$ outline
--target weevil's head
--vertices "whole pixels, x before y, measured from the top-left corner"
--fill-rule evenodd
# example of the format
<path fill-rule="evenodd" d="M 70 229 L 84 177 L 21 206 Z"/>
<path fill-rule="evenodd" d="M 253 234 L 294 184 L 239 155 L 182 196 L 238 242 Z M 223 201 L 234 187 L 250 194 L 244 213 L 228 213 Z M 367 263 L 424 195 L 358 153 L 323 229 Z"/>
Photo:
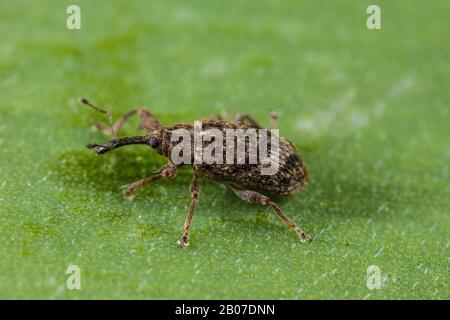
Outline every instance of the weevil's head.
<path fill-rule="evenodd" d="M 148 137 L 148 145 L 161 155 L 162 153 L 163 141 L 163 137 L 162 130 L 160 129 L 156 129 L 149 132 Z"/>

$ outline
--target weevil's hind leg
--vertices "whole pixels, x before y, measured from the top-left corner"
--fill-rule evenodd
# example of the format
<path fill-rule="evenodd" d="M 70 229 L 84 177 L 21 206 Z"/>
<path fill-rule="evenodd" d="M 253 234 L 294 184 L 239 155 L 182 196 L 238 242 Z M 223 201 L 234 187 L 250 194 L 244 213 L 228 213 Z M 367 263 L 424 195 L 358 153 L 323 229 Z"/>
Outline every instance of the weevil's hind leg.
<path fill-rule="evenodd" d="M 311 240 L 311 237 L 307 234 L 300 228 L 290 219 L 289 219 L 279 207 L 267 197 L 257 192 L 249 190 L 240 190 L 230 187 L 238 197 L 242 198 L 241 199 L 250 203 L 256 203 L 264 205 L 270 205 L 275 211 L 283 222 L 291 229 L 295 232 L 300 239 L 301 242 L 307 242 Z"/>
<path fill-rule="evenodd" d="M 111 128 L 102 123 L 95 123 L 93 128 L 96 130 L 101 130 L 104 134 L 109 136 L 113 136 L 118 133 L 118 132 L 131 116 L 136 114 L 141 117 L 141 122 L 138 129 L 145 129 L 148 133 L 154 130 L 161 129 L 161 124 L 151 112 L 144 108 L 136 108 L 138 109 L 133 109 L 127 112 L 115 122 Z"/>
<path fill-rule="evenodd" d="M 186 218 L 184 224 L 184 229 L 182 237 L 177 242 L 180 247 L 185 247 L 190 244 L 189 243 L 189 232 L 196 204 L 199 198 L 201 189 L 198 180 L 197 176 L 194 175 L 192 182 L 190 186 L 191 198 L 192 198 L 187 217 Z"/>
<path fill-rule="evenodd" d="M 177 174 L 177 169 L 176 165 L 172 163 L 168 163 L 162 167 L 158 172 L 151 176 L 147 178 L 136 181 L 130 184 L 124 188 L 123 193 L 125 197 L 131 200 L 135 192 L 144 186 L 153 182 L 160 179 L 170 179 L 174 178 Z"/>
<path fill-rule="evenodd" d="M 235 121 L 236 124 L 238 125 L 242 125 L 246 123 L 252 127 L 257 128 L 262 128 L 261 126 L 254 118 L 247 114 L 237 114 Z"/>

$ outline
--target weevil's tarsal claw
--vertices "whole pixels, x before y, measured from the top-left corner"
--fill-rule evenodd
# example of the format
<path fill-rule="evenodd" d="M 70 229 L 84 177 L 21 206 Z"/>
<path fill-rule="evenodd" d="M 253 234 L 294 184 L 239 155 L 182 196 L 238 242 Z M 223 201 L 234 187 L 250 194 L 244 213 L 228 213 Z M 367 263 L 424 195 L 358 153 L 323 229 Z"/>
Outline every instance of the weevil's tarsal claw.
<path fill-rule="evenodd" d="M 307 243 L 305 242 L 310 242 L 312 241 L 312 237 L 305 233 L 304 232 L 301 236 L 301 242 Z"/>
<path fill-rule="evenodd" d="M 123 195 L 127 200 L 132 201 L 134 199 L 135 195 L 134 190 L 129 186 L 131 185 L 127 185 L 122 187 L 122 193 Z"/>
<path fill-rule="evenodd" d="M 187 238 L 186 237 L 182 237 L 181 239 L 177 241 L 178 246 L 181 246 L 179 247 L 184 248 L 188 246 L 189 244 L 189 242 Z"/>

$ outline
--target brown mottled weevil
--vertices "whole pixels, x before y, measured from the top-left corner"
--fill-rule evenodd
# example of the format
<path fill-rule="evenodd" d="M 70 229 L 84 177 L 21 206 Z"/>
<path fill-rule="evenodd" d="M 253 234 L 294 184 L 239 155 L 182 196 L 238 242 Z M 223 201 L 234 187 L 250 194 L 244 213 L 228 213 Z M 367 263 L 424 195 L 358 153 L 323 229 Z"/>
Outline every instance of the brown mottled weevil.
<path fill-rule="evenodd" d="M 243 164 L 195 163 L 193 157 L 191 162 L 194 174 L 190 189 L 192 199 L 184 225 L 184 232 L 178 243 L 182 248 L 189 244 L 189 232 L 194 210 L 200 194 L 199 178 L 205 178 L 226 184 L 239 197 L 246 202 L 271 206 L 282 220 L 297 234 L 301 242 L 306 242 L 311 240 L 310 236 L 305 233 L 290 219 L 283 212 L 268 196 L 274 195 L 290 195 L 302 190 L 307 183 L 307 172 L 303 161 L 294 146 L 286 139 L 279 137 L 278 148 L 279 169 L 274 175 L 262 175 L 260 171 L 262 164 L 259 158 L 256 164 L 251 164 L 247 161 Z M 139 128 L 147 131 L 147 135 L 117 138 L 103 144 L 92 143 L 87 145 L 88 148 L 96 148 L 96 153 L 100 155 L 112 150 L 126 145 L 139 144 L 147 145 L 168 159 L 168 163 L 152 176 L 129 184 L 123 191 L 124 195 L 129 198 L 140 188 L 159 179 L 173 179 L 177 174 L 177 168 L 186 163 L 176 164 L 171 159 L 172 151 L 177 142 L 172 139 L 172 134 L 178 129 L 185 129 L 194 137 L 194 126 L 190 124 L 178 124 L 166 127 L 160 124 L 151 112 L 143 108 L 133 109 L 126 113 L 112 125 L 110 113 L 95 106 L 86 99 L 81 99 L 81 103 L 89 106 L 109 116 L 111 127 L 109 128 L 102 124 L 96 124 L 95 128 L 107 135 L 114 136 L 124 124 L 130 116 L 137 114 L 142 118 Z M 202 126 L 205 130 L 210 129 L 216 129 L 224 133 L 228 129 L 263 129 L 252 117 L 246 114 L 238 114 L 234 121 L 225 121 L 219 116 L 201 121 Z M 271 127 L 275 127 L 276 115 L 271 112 Z M 245 150 L 247 160 L 249 156 L 248 150 Z M 190 148 L 194 149 L 193 143 Z"/>

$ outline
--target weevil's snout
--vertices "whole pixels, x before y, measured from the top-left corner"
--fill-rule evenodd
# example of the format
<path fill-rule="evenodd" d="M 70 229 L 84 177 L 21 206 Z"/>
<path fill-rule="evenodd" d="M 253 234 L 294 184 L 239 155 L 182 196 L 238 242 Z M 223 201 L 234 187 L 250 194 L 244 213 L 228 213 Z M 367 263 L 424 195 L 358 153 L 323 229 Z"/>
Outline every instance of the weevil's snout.
<path fill-rule="evenodd" d="M 89 149 L 92 149 L 99 146 L 98 144 L 94 143 L 90 143 L 85 146 Z"/>
<path fill-rule="evenodd" d="M 141 144 L 148 145 L 154 148 L 160 145 L 161 142 L 158 137 L 140 136 L 135 136 L 133 137 L 128 137 L 118 138 L 102 144 L 91 143 L 86 146 L 87 148 L 92 149 L 96 148 L 97 155 L 100 155 L 117 148 L 123 146 L 137 144 Z"/>
<path fill-rule="evenodd" d="M 86 146 L 88 149 L 92 149 L 97 148 L 96 151 L 97 154 L 99 155 L 104 153 L 110 150 L 112 148 L 106 145 L 99 145 L 95 143 L 90 143 Z"/>
<path fill-rule="evenodd" d="M 110 150 L 110 148 L 106 148 L 106 147 L 101 146 L 96 149 L 96 153 L 99 155 L 104 153 Z"/>

